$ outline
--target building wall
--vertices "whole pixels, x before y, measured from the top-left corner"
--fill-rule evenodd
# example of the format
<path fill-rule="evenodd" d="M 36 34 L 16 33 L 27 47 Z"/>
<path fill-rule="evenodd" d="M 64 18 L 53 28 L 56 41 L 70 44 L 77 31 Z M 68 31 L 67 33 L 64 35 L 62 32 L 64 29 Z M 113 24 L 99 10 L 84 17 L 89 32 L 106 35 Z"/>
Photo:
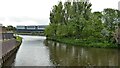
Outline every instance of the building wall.
<path fill-rule="evenodd" d="M 25 29 L 25 26 L 17 26 L 17 29 Z"/>
<path fill-rule="evenodd" d="M 14 33 L 2 33 L 2 38 L 3 40 L 8 39 L 12 39 L 14 37 L 13 34 Z"/>
<path fill-rule="evenodd" d="M 120 0 L 118 3 L 118 9 L 120 12 Z"/>
<path fill-rule="evenodd" d="M 1 50 L 2 50 L 0 54 L 2 58 L 4 56 L 14 48 L 17 44 L 17 42 L 13 35 L 13 33 L 2 33 L 2 40 L 4 41 L 0 41 L 1 43 L 1 47 L 2 45 Z M 1 62 L 0 61 L 0 63 L 1 63 Z"/>
<path fill-rule="evenodd" d="M 34 29 L 32 30 L 36 29 L 36 26 L 26 26 L 26 29 L 32 29 L 30 30 Z"/>

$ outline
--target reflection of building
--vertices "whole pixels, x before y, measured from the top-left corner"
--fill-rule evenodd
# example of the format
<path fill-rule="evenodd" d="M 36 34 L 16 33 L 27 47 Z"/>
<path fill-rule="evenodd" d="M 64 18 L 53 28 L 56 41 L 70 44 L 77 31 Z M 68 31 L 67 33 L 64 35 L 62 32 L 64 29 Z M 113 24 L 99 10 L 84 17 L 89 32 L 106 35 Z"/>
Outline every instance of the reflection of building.
<path fill-rule="evenodd" d="M 19 33 L 23 33 L 26 32 L 24 33 L 29 32 L 27 33 L 34 32 L 42 32 L 46 29 L 44 28 L 48 25 L 38 25 L 36 26 L 33 25 L 29 26 L 17 26 L 16 29 L 17 27 L 17 32 Z"/>

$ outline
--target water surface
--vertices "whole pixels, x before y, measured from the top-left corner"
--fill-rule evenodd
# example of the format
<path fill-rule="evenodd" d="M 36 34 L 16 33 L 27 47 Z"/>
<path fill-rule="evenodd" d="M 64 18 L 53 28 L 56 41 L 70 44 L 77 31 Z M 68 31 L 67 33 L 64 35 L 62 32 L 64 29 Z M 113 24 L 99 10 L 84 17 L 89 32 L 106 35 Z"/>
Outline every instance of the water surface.
<path fill-rule="evenodd" d="M 52 41 L 46 41 L 46 45 L 49 47 L 50 55 L 50 60 L 51 60 L 53 64 L 63 66 L 118 66 L 118 59 L 119 61 L 118 57 L 119 59 L 118 55 L 120 55 L 118 51 L 118 49 L 113 49 L 97 48 L 88 48 L 77 46 L 66 45 L 61 43 L 59 43 Z"/>
<path fill-rule="evenodd" d="M 60 43 L 58 43 L 54 41 L 44 40 L 47 38 L 43 36 L 31 36 L 21 35 L 22 38 L 23 36 L 23 41 L 18 51 L 14 57 L 15 57 L 14 62 L 12 62 L 12 66 L 118 66 L 118 60 L 120 59 L 118 59 L 120 55 L 120 50 L 116 49 L 112 49 L 96 48 L 88 48 L 72 45 L 68 45 Z M 8 63 L 11 64 L 11 62 Z"/>
<path fill-rule="evenodd" d="M 43 43 L 46 38 L 47 37 L 39 36 L 21 36 L 23 39 L 23 41 L 21 45 L 19 50 L 18 50 L 14 64 L 16 66 L 50 66 L 53 64 L 50 62 L 49 49 L 43 44 L 45 43 Z"/>

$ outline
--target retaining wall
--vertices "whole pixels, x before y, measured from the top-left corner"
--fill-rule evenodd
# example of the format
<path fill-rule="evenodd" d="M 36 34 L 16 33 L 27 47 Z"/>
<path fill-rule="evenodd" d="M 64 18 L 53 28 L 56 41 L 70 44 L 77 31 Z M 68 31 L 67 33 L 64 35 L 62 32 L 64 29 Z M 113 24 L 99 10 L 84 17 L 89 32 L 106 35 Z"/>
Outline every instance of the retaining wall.
<path fill-rule="evenodd" d="M 1 46 L 2 50 L 1 48 L 2 52 L 1 54 L 0 52 L 0 54 L 2 57 L 0 59 L 0 66 L 3 67 L 4 62 L 9 59 L 10 55 L 11 57 L 12 55 L 13 54 L 18 50 L 20 45 L 21 45 L 21 42 L 16 41 L 16 39 L 14 37 L 13 33 L 2 33 L 2 39 L 0 40 L 1 44 L 2 48 Z"/>

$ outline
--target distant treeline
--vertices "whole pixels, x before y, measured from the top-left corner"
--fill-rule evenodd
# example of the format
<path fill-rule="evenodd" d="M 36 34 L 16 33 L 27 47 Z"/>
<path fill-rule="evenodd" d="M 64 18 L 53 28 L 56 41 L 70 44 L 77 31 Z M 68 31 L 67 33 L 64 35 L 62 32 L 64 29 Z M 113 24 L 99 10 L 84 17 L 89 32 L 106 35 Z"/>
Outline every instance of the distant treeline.
<path fill-rule="evenodd" d="M 2 30 L 5 31 L 16 31 L 16 28 L 14 26 L 10 25 L 8 26 L 4 27 L 6 26 L 2 26 Z"/>

